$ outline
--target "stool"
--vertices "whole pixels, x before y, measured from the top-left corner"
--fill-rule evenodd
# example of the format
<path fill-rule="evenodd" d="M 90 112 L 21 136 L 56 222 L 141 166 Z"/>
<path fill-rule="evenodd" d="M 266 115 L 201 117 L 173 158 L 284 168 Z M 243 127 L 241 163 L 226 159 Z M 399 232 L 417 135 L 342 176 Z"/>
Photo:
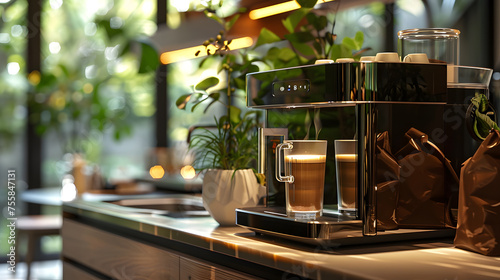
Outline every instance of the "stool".
<path fill-rule="evenodd" d="M 27 250 L 25 260 L 27 267 L 27 274 L 26 279 L 30 279 L 30 267 L 33 260 L 36 248 L 36 241 L 43 236 L 54 235 L 59 235 L 62 224 L 62 219 L 61 215 L 34 215 L 30 216 L 24 216 L 18 217 L 16 227 L 18 233 L 18 237 L 25 234 L 28 238 Z M 15 256 L 18 256 L 17 251 Z M 17 248 L 20 246 L 16 246 L 16 250 Z"/>

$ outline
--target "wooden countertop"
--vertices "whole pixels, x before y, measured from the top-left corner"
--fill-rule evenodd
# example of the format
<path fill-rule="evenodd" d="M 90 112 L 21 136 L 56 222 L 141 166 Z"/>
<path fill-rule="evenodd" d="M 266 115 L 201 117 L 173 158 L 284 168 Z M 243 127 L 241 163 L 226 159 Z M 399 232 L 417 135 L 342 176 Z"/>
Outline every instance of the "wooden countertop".
<path fill-rule="evenodd" d="M 65 215 L 74 215 L 118 227 L 126 228 L 137 232 L 191 245 L 271 268 L 313 279 L 467 279 L 500 279 L 500 258 L 486 256 L 454 248 L 452 240 L 425 240 L 409 242 L 386 243 L 370 245 L 347 246 L 338 248 L 322 248 L 318 246 L 301 244 L 273 237 L 258 235 L 241 227 L 221 227 L 210 217 L 182 218 L 172 218 L 158 215 L 138 214 L 131 211 L 124 211 L 122 207 L 99 201 L 76 200 L 62 204 Z"/>

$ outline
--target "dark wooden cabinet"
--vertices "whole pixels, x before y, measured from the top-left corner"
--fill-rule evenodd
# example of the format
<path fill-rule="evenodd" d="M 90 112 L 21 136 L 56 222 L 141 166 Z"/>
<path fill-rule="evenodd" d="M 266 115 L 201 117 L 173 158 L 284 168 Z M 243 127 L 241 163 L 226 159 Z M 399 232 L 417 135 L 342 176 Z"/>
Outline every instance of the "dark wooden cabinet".
<path fill-rule="evenodd" d="M 216 267 L 207 263 L 192 259 L 193 258 L 180 257 L 180 280 L 208 279 L 227 280 L 239 280 L 258 279 L 256 278 L 252 278 L 243 274 L 228 270 L 220 267 Z"/>
<path fill-rule="evenodd" d="M 68 219 L 64 219 L 62 231 L 63 245 L 63 273 L 64 279 L 98 279 L 102 278 L 125 279 L 180 279 L 185 280 L 208 279 L 232 279 L 260 279 L 231 269 L 213 264 L 189 255 L 184 252 L 179 252 L 141 242 Z"/>

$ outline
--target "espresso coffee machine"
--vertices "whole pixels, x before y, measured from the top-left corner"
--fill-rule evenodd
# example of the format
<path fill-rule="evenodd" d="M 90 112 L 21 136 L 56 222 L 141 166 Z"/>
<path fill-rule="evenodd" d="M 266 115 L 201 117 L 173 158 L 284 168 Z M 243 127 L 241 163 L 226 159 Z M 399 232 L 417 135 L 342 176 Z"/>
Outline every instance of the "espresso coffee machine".
<path fill-rule="evenodd" d="M 412 140 L 407 137 L 409 131 L 418 130 L 433 148 L 446 157 L 444 161 L 450 170 L 437 172 L 447 172 L 459 175 L 461 163 L 471 156 L 480 144 L 467 129 L 468 109 L 471 105 L 470 99 L 477 93 L 486 93 L 491 70 L 467 67 L 450 71 L 458 78 L 449 81 L 450 66 L 444 63 L 364 62 L 334 62 L 247 74 L 247 107 L 255 109 L 262 109 L 265 113 L 265 127 L 261 129 L 259 143 L 259 172 L 265 175 L 267 191 L 265 206 L 236 209 L 236 224 L 259 233 L 282 237 L 302 242 L 332 246 L 412 239 L 445 237 L 454 235 L 453 223 L 457 202 L 458 182 L 456 177 L 445 182 L 447 191 L 441 210 L 450 218 L 441 224 L 427 224 L 426 218 L 432 219 L 433 213 L 423 213 L 417 223 L 393 227 L 384 226 L 381 216 L 394 207 L 394 200 L 384 198 L 387 194 L 398 197 L 391 185 L 381 181 L 404 181 L 402 174 L 414 172 L 400 166 L 394 170 L 384 169 L 385 164 L 380 151 L 381 134 L 386 137 L 385 148 L 391 150 L 395 159 L 398 151 L 403 150 Z M 287 139 L 316 139 L 328 141 L 325 183 L 323 216 L 309 221 L 290 219 L 285 213 L 285 197 L 283 184 L 275 180 L 275 146 Z M 341 213 L 337 210 L 336 172 L 334 158 L 334 141 L 340 139 L 357 139 L 357 203 L 356 212 L 351 214 Z M 471 69 L 482 72 L 481 83 L 461 83 L 460 74 Z M 416 161 L 410 168 L 421 168 Z M 426 211 L 424 206 L 413 211 Z"/>

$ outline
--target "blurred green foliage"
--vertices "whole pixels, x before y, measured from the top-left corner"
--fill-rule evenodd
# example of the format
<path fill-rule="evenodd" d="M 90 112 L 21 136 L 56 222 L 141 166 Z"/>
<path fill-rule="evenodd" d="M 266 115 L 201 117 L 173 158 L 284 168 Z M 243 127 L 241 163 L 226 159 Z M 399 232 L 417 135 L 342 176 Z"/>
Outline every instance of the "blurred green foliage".
<path fill-rule="evenodd" d="M 20 71 L 15 76 L 0 68 L 1 77 L 8 76 L 5 80 L 0 78 L 1 99 L 16 97 L 16 104 L 1 102 L 2 119 L 22 107 L 25 114 L 29 111 L 30 115 L 23 118 L 36 125 L 37 132 L 42 135 L 49 131 L 56 131 L 65 144 L 65 152 L 84 152 L 85 142 L 94 131 L 101 132 L 108 130 L 112 131 L 114 139 L 119 140 L 131 134 L 133 119 L 139 117 L 149 117 L 155 112 L 154 99 L 155 71 L 159 64 L 159 55 L 147 39 L 156 31 L 154 1 L 126 1 L 122 0 L 86 1 L 67 0 L 63 1 L 44 1 L 41 15 L 42 59 L 41 72 L 26 73 L 24 57 L 24 46 L 26 42 L 27 29 L 25 20 L 27 5 L 26 1 L 12 1 L 2 6 L 0 10 L 3 14 L 0 24 L 3 33 L 13 38 L 7 42 L 1 41 L 0 46 L 3 50 L 18 54 L 21 58 Z M 13 75 L 24 82 L 24 87 L 19 87 L 15 94 L 3 83 L 11 80 Z M 19 127 L 11 125 L 8 129 L 0 126 L 1 136 L 18 133 Z M 24 35 L 17 39 L 12 32 L 19 26 Z"/>
<path fill-rule="evenodd" d="M 0 150 L 6 149 L 11 145 L 19 131 L 24 127 L 26 115 L 26 109 L 25 107 L 26 97 L 25 93 L 28 87 L 27 81 L 21 70 L 25 67 L 25 61 L 24 57 L 26 28 L 25 11 L 27 7 L 27 1 L 23 0 L 18 0 L 0 5 L 0 65 L 4 67 L 0 71 Z"/>

